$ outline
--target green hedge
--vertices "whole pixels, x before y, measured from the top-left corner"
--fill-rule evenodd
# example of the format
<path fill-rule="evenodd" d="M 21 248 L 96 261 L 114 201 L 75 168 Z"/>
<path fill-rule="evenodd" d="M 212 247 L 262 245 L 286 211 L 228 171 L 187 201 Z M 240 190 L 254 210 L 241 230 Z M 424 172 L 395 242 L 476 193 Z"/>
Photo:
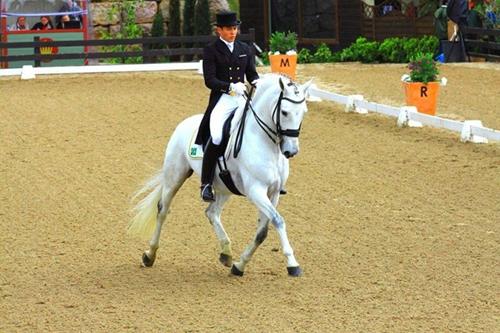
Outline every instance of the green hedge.
<path fill-rule="evenodd" d="M 360 37 L 352 44 L 348 47 L 338 52 L 334 53 L 329 52 L 329 48 L 324 44 L 319 45 L 313 52 L 306 49 L 300 50 L 298 59 L 300 63 L 322 62 L 357 61 L 364 63 L 407 63 L 418 53 L 430 53 L 435 54 L 438 48 L 439 40 L 434 36 L 424 36 L 420 38 L 388 38 L 381 42 L 373 41 L 368 41 L 365 37 Z"/>
<path fill-rule="evenodd" d="M 419 38 L 388 38 L 381 42 L 374 41 L 370 41 L 363 37 L 359 37 L 355 42 L 348 47 L 338 52 L 333 53 L 327 45 L 321 44 L 311 50 L 304 48 L 298 52 L 298 63 L 309 63 L 343 62 L 382 63 L 409 63 L 411 58 L 420 53 L 430 53 L 435 54 L 438 48 L 439 42 L 435 36 L 424 36 Z M 267 52 L 261 54 L 264 64 L 268 64 Z"/>

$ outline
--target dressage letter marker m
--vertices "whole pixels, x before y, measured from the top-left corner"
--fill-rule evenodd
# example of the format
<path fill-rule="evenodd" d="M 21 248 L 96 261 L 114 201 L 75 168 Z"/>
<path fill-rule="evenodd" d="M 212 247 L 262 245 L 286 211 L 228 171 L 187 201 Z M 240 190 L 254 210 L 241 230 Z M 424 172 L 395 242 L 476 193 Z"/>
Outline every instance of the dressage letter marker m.
<path fill-rule="evenodd" d="M 290 67 L 290 63 L 289 58 L 282 58 L 280 62 L 280 67 Z"/>

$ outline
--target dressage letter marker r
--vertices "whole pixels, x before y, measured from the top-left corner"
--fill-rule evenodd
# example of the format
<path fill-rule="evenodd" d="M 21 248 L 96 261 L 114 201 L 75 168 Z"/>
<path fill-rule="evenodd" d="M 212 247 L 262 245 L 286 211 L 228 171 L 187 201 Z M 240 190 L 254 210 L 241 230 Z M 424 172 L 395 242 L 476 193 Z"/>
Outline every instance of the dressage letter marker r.
<path fill-rule="evenodd" d="M 421 96 L 419 97 L 428 97 L 427 94 L 427 88 L 426 86 L 422 86 L 421 89 Z"/>

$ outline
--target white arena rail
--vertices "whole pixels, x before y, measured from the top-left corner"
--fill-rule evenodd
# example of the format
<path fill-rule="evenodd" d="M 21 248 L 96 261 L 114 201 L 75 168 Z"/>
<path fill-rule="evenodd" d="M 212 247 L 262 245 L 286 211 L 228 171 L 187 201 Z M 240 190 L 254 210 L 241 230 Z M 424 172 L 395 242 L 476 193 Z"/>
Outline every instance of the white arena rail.
<path fill-rule="evenodd" d="M 387 105 L 375 103 L 364 100 L 361 95 L 355 95 L 347 96 L 319 89 L 314 85 L 309 92 L 312 97 L 335 102 L 346 106 L 346 111 L 352 111 L 360 113 L 366 113 L 365 110 L 398 118 L 398 126 L 403 126 L 420 127 L 424 125 L 445 129 L 460 133 L 461 141 L 465 142 L 486 143 L 490 140 L 496 141 L 500 141 L 500 131 L 489 128 L 483 127 L 481 122 L 477 120 L 467 121 L 462 122 L 429 115 L 417 112 L 416 108 L 411 106 L 395 107 Z"/>
<path fill-rule="evenodd" d="M 139 72 L 158 71 L 187 70 L 198 70 L 201 64 L 198 62 L 185 62 L 183 63 L 169 63 L 147 64 L 104 65 L 88 66 L 72 66 L 50 67 L 43 67 L 23 66 L 22 68 L 8 69 L 0 69 L 0 77 L 5 76 L 21 76 L 22 79 L 31 79 L 38 75 L 63 74 L 74 74 L 97 73 Z"/>

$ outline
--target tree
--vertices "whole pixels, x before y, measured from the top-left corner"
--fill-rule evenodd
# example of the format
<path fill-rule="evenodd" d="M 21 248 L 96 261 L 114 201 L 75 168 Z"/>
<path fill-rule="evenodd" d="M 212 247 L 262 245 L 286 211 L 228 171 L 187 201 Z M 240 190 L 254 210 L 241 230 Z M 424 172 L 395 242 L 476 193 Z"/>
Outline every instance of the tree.
<path fill-rule="evenodd" d="M 210 13 L 208 0 L 198 0 L 195 8 L 194 21 L 194 35 L 210 35 L 212 32 L 212 27 L 210 21 Z"/>
<path fill-rule="evenodd" d="M 180 12 L 180 1 L 178 0 L 170 0 L 169 7 L 169 20 L 167 32 L 167 35 L 172 36 L 179 36 L 181 35 Z"/>
<path fill-rule="evenodd" d="M 162 12 L 159 8 L 155 15 L 152 26 L 151 32 L 151 36 L 154 37 L 163 37 L 165 34 L 164 24 L 164 20 Z M 156 43 L 151 45 L 151 49 L 162 49 L 164 48 L 164 44 L 162 43 Z M 154 56 L 152 57 L 148 57 L 150 62 L 151 61 L 158 61 L 158 56 Z"/>
<path fill-rule="evenodd" d="M 183 36 L 192 36 L 194 33 L 194 17 L 196 0 L 185 0 L 184 4 L 183 19 Z M 193 43 L 185 43 L 182 47 L 188 48 L 193 47 Z M 191 61 L 193 56 L 186 55 L 183 60 L 186 61 Z"/>
<path fill-rule="evenodd" d="M 195 8 L 196 0 L 185 0 L 183 14 L 183 35 L 186 36 L 190 36 L 194 34 L 194 20 Z"/>
<path fill-rule="evenodd" d="M 157 12 L 155 15 L 152 26 L 151 32 L 151 36 L 154 37 L 162 37 L 165 35 L 164 22 L 164 18 L 161 10 L 159 8 Z"/>
<path fill-rule="evenodd" d="M 170 0 L 169 7 L 169 20 L 167 30 L 167 36 L 181 36 L 180 11 L 180 0 Z M 176 61 L 180 60 L 179 56 L 172 56 L 170 60 Z M 181 44 L 171 44 L 171 48 L 180 48 Z"/>
<path fill-rule="evenodd" d="M 153 25 L 151 28 L 151 36 L 154 37 L 161 37 L 165 36 L 165 28 L 163 25 L 163 14 L 160 9 L 158 9 L 153 20 Z M 161 46 L 157 48 L 161 48 Z"/>

